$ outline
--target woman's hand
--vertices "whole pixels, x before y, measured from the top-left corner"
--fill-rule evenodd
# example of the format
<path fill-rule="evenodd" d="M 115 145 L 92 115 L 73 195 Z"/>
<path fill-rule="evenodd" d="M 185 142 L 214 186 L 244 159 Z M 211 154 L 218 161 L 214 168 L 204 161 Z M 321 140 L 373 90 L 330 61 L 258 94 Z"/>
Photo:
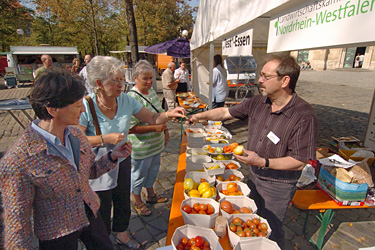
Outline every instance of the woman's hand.
<path fill-rule="evenodd" d="M 169 132 L 170 131 L 166 131 L 165 134 L 165 141 L 164 146 L 166 147 L 168 144 L 170 139 Z"/>
<path fill-rule="evenodd" d="M 115 145 L 123 141 L 125 137 L 125 134 L 123 133 L 108 133 L 110 134 L 102 135 L 104 143 L 105 144 L 110 144 Z"/>
<path fill-rule="evenodd" d="M 116 145 L 116 146 L 112 152 L 111 155 L 112 160 L 115 161 L 119 158 L 126 158 L 130 155 L 132 150 L 132 146 L 131 142 L 124 142 L 124 143 L 120 145 Z"/>
<path fill-rule="evenodd" d="M 155 127 L 155 131 L 158 132 L 162 132 L 167 129 L 168 129 L 166 124 L 164 123 L 162 124 L 154 125 Z"/>
<path fill-rule="evenodd" d="M 186 110 L 184 108 L 180 107 L 177 107 L 174 109 L 166 112 L 168 112 L 168 117 L 171 118 L 177 118 L 186 117 Z"/>

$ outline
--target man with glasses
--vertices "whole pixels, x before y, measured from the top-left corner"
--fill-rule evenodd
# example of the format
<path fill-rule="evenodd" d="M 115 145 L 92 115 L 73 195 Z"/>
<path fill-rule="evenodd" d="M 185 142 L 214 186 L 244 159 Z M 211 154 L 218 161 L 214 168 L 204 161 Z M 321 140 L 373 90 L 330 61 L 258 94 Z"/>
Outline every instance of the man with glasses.
<path fill-rule="evenodd" d="M 315 159 L 316 145 L 316 138 L 318 127 L 317 117 L 312 107 L 295 93 L 295 88 L 300 72 L 300 68 L 293 57 L 283 54 L 272 54 L 267 60 L 262 69 L 259 81 L 262 94 L 247 99 L 242 103 L 229 108 L 220 108 L 193 115 L 190 119 L 191 123 L 202 119 L 213 120 L 223 120 L 237 118 L 243 120 L 248 119 L 248 139 L 244 155 L 234 155 L 238 160 L 250 166 L 247 184 L 251 190 L 250 198 L 254 199 L 258 208 L 258 214 L 268 220 L 272 230 L 270 238 L 278 243 L 281 249 L 284 249 L 284 233 L 282 229 L 283 221 L 289 204 L 296 190 L 296 184 L 306 163 L 310 159 Z"/>

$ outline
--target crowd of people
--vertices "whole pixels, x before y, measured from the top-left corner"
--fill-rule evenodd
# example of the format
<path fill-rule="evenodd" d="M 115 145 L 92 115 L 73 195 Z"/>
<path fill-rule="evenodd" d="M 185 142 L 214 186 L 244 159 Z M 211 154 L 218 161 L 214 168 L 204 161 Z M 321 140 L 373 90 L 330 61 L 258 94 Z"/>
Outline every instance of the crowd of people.
<path fill-rule="evenodd" d="M 163 92 L 166 103 L 165 112 L 153 87 L 153 67 L 147 60 L 141 60 L 133 67 L 135 86 L 127 93 L 123 92 L 125 69 L 123 62 L 113 57 L 85 55 L 85 66 L 81 70 L 77 62 L 70 70 L 52 67 L 52 58 L 48 55 L 42 55 L 43 67 L 39 68 L 30 97 L 30 103 L 37 117 L 0 161 L 1 191 L 4 214 L 4 249 L 32 249 L 33 233 L 39 239 L 39 249 L 77 249 L 79 239 L 90 249 L 114 249 L 109 237 L 113 232 L 117 244 L 126 246 L 132 249 L 140 249 L 141 245 L 127 234 L 131 212 L 131 193 L 134 199 L 134 208 L 140 216 L 149 216 L 153 213 L 146 204 L 168 202 L 167 198 L 155 192 L 153 186 L 160 168 L 161 154 L 169 141 L 168 119 L 176 120 L 186 115 L 186 111 L 176 103 L 176 92 L 186 92 L 192 89 L 185 63 L 181 63 L 178 70 L 172 61 L 162 76 Z M 301 69 L 293 57 L 278 54 L 269 56 L 261 71 L 259 81 L 262 93 L 230 108 L 223 106 L 229 92 L 221 55 L 214 55 L 212 109 L 189 117 L 187 124 L 205 120 L 248 119 L 248 138 L 244 156 L 234 156 L 240 161 L 250 166 L 247 184 L 251 190 L 250 196 L 256 203 L 259 215 L 267 219 L 272 229 L 271 239 L 276 241 L 283 250 L 284 233 L 282 227 L 287 208 L 295 192 L 297 181 L 306 162 L 315 158 L 315 143 L 317 131 L 317 118 L 311 106 L 294 92 Z M 141 190 L 146 189 L 146 198 L 142 199 Z"/>

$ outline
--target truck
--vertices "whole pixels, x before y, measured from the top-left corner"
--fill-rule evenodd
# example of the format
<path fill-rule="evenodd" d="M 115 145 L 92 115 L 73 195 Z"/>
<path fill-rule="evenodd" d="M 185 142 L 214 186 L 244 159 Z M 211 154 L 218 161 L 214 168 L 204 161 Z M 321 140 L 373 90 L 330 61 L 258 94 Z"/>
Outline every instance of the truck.
<path fill-rule="evenodd" d="M 34 73 L 36 69 L 43 66 L 40 56 L 46 53 L 52 57 L 54 66 L 64 67 L 67 65 L 72 65 L 72 60 L 79 55 L 77 47 L 48 46 L 47 46 L 10 46 L 10 52 L 7 52 L 7 59 L 8 67 L 13 68 L 15 72 L 18 82 L 28 82 L 34 80 Z"/>

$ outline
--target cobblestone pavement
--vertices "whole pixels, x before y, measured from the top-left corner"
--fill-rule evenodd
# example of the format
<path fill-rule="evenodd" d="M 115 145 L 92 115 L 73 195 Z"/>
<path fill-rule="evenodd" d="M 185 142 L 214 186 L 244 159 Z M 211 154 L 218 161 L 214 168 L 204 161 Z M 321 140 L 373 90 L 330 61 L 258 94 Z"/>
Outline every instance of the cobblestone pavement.
<path fill-rule="evenodd" d="M 330 136 L 342 136 L 353 135 L 363 141 L 375 85 L 375 72 L 357 71 L 303 71 L 301 75 L 296 90 L 299 95 L 313 105 L 319 120 L 318 146 L 329 147 Z M 129 230 L 132 236 L 143 244 L 144 248 L 152 250 L 165 245 L 171 202 L 172 198 L 180 147 L 180 128 L 178 124 L 168 123 L 171 134 L 171 140 L 162 156 L 162 161 L 159 174 L 154 186 L 157 192 L 169 198 L 167 204 L 158 204 L 149 206 L 152 212 L 151 217 L 140 217 L 133 209 Z M 332 222 L 331 228 L 327 234 L 324 249 L 356 249 L 367 246 L 374 246 L 375 230 L 374 226 L 375 216 L 375 209 L 350 209 L 337 211 Z M 302 229 L 306 214 L 290 205 L 284 225 L 287 250 L 299 249 L 304 250 L 314 249 L 306 238 L 302 236 Z M 5 112 L 0 112 L 0 154 L 4 153 L 9 146 L 13 144 L 17 137 L 22 131 L 19 125 Z M 233 120 L 225 122 L 225 126 L 233 133 L 233 141 L 245 144 L 247 132 L 246 122 Z M 14 89 L 6 89 L 0 90 L 0 99 L 18 98 L 28 96 L 30 87 Z M 316 216 L 318 212 L 313 212 L 310 216 L 307 232 L 307 236 L 316 236 L 320 224 Z M 26 122 L 26 117 L 21 113 L 16 115 Z M 245 176 L 248 172 L 248 167 L 243 167 L 242 171 Z M 118 245 L 116 249 L 122 249 Z"/>

